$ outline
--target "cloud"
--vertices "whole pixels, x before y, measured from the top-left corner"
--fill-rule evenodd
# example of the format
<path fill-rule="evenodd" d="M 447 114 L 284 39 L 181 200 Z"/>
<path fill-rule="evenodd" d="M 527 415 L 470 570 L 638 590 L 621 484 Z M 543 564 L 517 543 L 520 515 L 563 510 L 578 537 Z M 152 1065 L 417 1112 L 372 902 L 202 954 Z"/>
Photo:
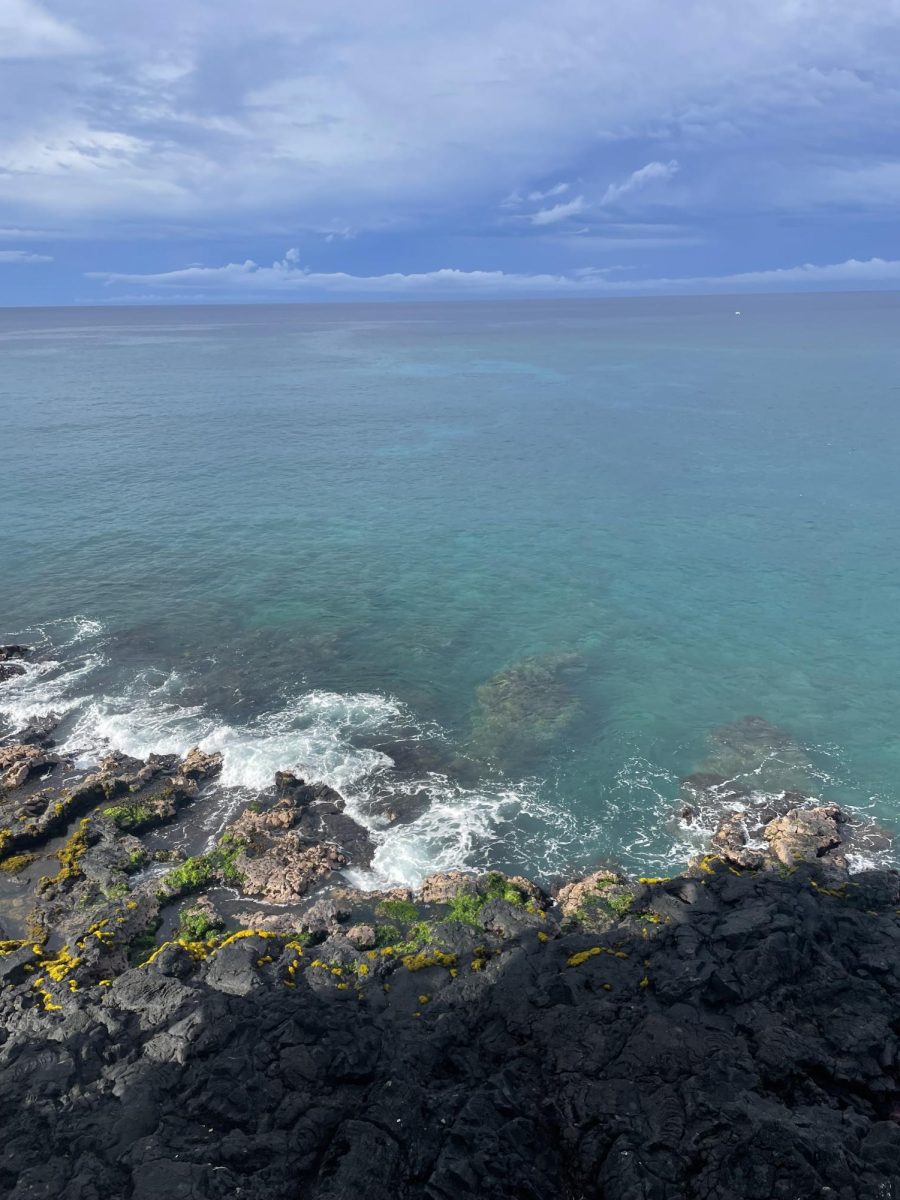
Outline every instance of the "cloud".
<path fill-rule="evenodd" d="M 236 291 L 257 293 L 419 295 L 427 294 L 557 292 L 581 286 L 581 278 L 557 274 L 527 274 L 494 270 L 463 270 L 447 268 L 411 273 L 392 272 L 376 275 L 356 275 L 345 272 L 317 272 L 296 265 L 297 258 L 286 256 L 268 266 L 261 266 L 252 260 L 215 267 L 196 265 L 172 271 L 153 274 L 94 272 L 87 275 L 108 284 L 138 284 L 166 289 L 187 287 L 206 292 Z"/>
<path fill-rule="evenodd" d="M 285 258 L 263 267 L 252 260 L 215 267 L 195 265 L 171 271 L 151 274 L 94 272 L 87 276 L 108 285 L 135 284 L 170 292 L 191 289 L 191 298 L 230 293 L 237 296 L 250 293 L 262 297 L 284 295 L 314 298 L 325 295 L 436 297 L 451 295 L 514 295 L 567 294 L 600 295 L 735 290 L 816 289 L 830 284 L 872 286 L 900 283 L 900 261 L 875 258 L 863 261 L 854 259 L 819 266 L 811 264 L 723 275 L 673 278 L 609 279 L 610 274 L 633 269 L 625 265 L 600 268 L 592 266 L 578 268 L 568 273 L 532 273 L 446 268 L 414 273 L 390 272 L 374 275 L 357 275 L 346 272 L 319 272 L 297 265 L 299 259 L 289 251 Z"/>
<path fill-rule="evenodd" d="M 528 215 L 528 219 L 533 226 L 545 226 L 555 224 L 566 220 L 572 216 L 583 213 L 589 207 L 583 196 L 579 196 L 570 201 L 560 203 L 549 208 L 543 209 Z"/>
<path fill-rule="evenodd" d="M 31 0 L 0 0 L 0 61 L 84 53 L 90 48 L 90 41 L 76 30 L 49 14 L 39 5 Z"/>
<path fill-rule="evenodd" d="M 25 263 L 32 264 L 53 262 L 53 257 L 22 250 L 0 250 L 0 263 Z"/>
<path fill-rule="evenodd" d="M 654 182 L 661 182 L 670 180 L 679 170 L 679 163 L 673 159 L 667 163 L 653 161 L 634 171 L 621 184 L 610 184 L 607 188 L 601 201 L 602 206 L 617 204 L 625 197 L 631 193 L 642 190 Z"/>
<path fill-rule="evenodd" d="M 247 4 L 245 0 L 158 0 L 152 5 L 106 0 L 0 0 L 0 54 L 14 57 L 0 75 L 0 104 L 4 112 L 0 224 L 15 225 L 48 213 L 75 222 L 135 223 L 156 231 L 162 222 L 255 229 L 263 218 L 301 229 L 333 225 L 358 231 L 471 227 L 479 210 L 490 225 L 498 197 L 515 192 L 536 205 L 564 194 L 546 180 L 579 179 L 588 198 L 595 183 L 610 204 L 635 195 L 670 167 L 676 150 L 686 184 L 673 199 L 690 210 L 727 210 L 751 196 L 759 209 L 807 206 L 822 145 L 829 147 L 834 172 L 884 160 L 900 116 L 895 60 L 896 0 L 819 0 L 814 4 L 768 0 L 712 8 L 705 0 L 607 0 L 557 0 L 550 31 L 542 0 L 496 5 L 460 0 L 451 13 L 407 0 Z M 625 146 L 648 164 L 629 178 L 606 186 Z M 862 179 L 853 204 L 869 203 Z M 549 204 L 540 223 L 562 219 Z"/>
<path fill-rule="evenodd" d="M 792 267 L 743 272 L 719 277 L 708 277 L 702 281 L 721 285 L 774 285 L 778 287 L 785 284 L 819 285 L 826 284 L 887 284 L 900 282 L 900 260 L 890 260 L 874 257 L 867 260 L 849 259 L 838 263 L 823 265 L 805 264 Z"/>
<path fill-rule="evenodd" d="M 533 191 L 529 193 L 527 199 L 532 202 L 539 202 L 565 193 L 570 189 L 570 184 L 566 182 L 560 182 L 544 191 Z"/>

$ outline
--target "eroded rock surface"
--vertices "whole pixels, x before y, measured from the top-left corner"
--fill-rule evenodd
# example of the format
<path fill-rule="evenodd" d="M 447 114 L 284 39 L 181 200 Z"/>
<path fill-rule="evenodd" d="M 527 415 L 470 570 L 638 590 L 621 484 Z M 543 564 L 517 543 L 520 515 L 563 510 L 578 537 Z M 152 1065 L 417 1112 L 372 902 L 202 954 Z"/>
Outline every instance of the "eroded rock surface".
<path fill-rule="evenodd" d="M 890 835 L 837 808 L 785 790 L 758 803 L 749 790 L 706 779 L 703 805 L 725 797 L 712 850 L 672 879 L 632 879 L 606 868 L 559 886 L 554 904 L 544 889 L 518 876 L 448 872 L 428 878 L 418 891 L 363 892 L 341 883 L 340 867 L 368 862 L 372 844 L 334 792 L 286 773 L 201 853 L 173 862 L 171 850 L 152 850 L 160 822 L 175 821 L 209 795 L 222 762 L 198 752 L 139 760 L 111 753 L 88 775 L 61 781 L 46 744 L 4 746 L 6 769 L 28 768 L 0 799 L 7 839 L 0 851 L 3 885 L 31 905 L 25 936 L 8 928 L 0 947 L 0 1194 L 12 1200 L 350 1200 L 453 1200 L 467 1196 L 522 1200 L 900 1200 L 900 876 L 894 871 L 848 871 L 855 847 Z"/>

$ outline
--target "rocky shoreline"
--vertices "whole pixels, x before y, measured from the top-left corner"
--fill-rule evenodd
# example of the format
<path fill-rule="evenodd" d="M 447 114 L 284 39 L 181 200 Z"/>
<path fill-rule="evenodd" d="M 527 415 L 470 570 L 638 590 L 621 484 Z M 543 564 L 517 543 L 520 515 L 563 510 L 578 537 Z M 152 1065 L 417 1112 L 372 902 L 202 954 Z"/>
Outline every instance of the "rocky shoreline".
<path fill-rule="evenodd" d="M 789 788 L 758 805 L 713 767 L 687 779 L 681 820 L 714 827 L 708 850 L 677 877 L 632 879 L 608 867 L 549 887 L 500 873 L 432 875 L 417 891 L 365 892 L 348 887 L 342 871 L 371 863 L 374 843 L 333 790 L 283 772 L 199 854 L 179 859 L 154 838 L 184 818 L 221 771 L 221 756 L 200 752 L 139 760 L 112 753 L 90 772 L 79 772 L 53 745 L 53 722 L 45 720 L 0 741 L 0 1078 L 5 1136 L 0 1157 L 0 1192 L 11 1200 L 129 1198 L 137 1200 L 316 1200 L 486 1197 L 522 1200 L 614 1200 L 900 1198 L 900 876 L 892 870 L 849 870 L 856 854 L 890 838 L 886 830 Z M 13 677 L 29 650 L 0 646 L 0 678 Z M 741 729 L 742 750 L 750 739 L 774 736 L 759 723 Z"/>

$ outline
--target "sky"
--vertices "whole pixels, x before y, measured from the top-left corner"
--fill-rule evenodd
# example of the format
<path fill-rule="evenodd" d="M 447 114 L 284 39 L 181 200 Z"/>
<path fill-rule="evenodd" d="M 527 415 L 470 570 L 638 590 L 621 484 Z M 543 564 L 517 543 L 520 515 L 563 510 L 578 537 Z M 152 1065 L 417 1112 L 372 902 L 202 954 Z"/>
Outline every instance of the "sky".
<path fill-rule="evenodd" d="M 454 0 L 270 0 L 252 5 L 245 0 L 0 0 L 0 304 L 118 304 L 421 299 L 897 288 L 900 279 L 900 0 Z"/>

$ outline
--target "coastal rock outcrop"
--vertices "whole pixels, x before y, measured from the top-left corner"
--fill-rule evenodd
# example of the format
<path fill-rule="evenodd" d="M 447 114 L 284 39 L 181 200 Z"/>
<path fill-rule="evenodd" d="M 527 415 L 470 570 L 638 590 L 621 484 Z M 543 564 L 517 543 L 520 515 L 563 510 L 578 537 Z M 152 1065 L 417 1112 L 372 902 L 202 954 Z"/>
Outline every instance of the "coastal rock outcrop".
<path fill-rule="evenodd" d="M 220 761 L 197 752 L 139 760 L 112 754 L 81 778 L 49 759 L 3 793 L 0 886 L 7 901 L 0 944 L 0 1194 L 12 1200 L 346 1200 L 453 1200 L 465 1196 L 520 1200 L 900 1200 L 900 874 L 886 870 L 850 871 L 854 848 L 890 834 L 837 807 L 788 790 L 765 796 L 715 780 L 697 788 L 698 823 L 715 827 L 712 847 L 679 876 L 634 879 L 606 867 L 547 891 L 519 875 L 451 871 L 429 877 L 417 891 L 364 892 L 344 885 L 335 870 L 370 860 L 371 842 L 335 792 L 286 773 L 199 852 L 186 857 L 163 840 L 192 806 L 209 802 Z M 37 763 L 18 743 L 7 765 Z"/>

